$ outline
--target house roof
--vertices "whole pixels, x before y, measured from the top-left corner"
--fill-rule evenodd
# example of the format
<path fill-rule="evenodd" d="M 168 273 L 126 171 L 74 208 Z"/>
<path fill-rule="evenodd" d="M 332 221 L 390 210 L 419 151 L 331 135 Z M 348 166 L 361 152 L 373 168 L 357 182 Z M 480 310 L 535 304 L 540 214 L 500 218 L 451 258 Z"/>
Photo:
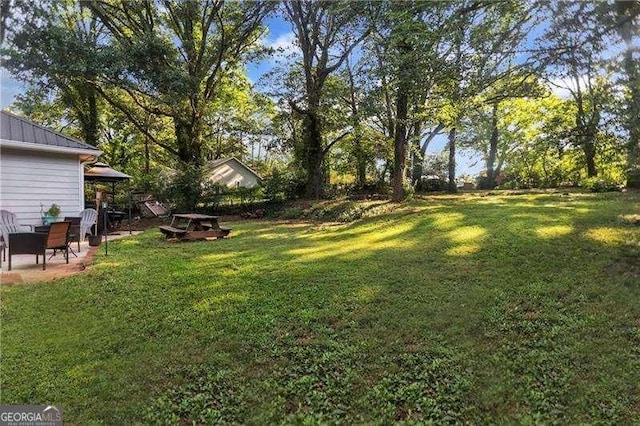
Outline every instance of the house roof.
<path fill-rule="evenodd" d="M 96 155 L 100 154 L 100 149 L 83 142 L 47 128 L 27 119 L 4 110 L 0 111 L 0 139 L 7 141 L 41 145 L 45 148 L 50 147 L 56 147 L 77 150 L 88 151 L 95 151 Z"/>
<path fill-rule="evenodd" d="M 261 176 L 258 173 L 251 169 L 251 168 L 235 157 L 229 157 L 227 158 L 217 159 L 210 162 L 209 163 L 209 170 L 212 171 L 224 164 L 230 161 L 234 160 L 238 163 L 243 167 L 252 173 L 260 180 L 262 180 Z"/>

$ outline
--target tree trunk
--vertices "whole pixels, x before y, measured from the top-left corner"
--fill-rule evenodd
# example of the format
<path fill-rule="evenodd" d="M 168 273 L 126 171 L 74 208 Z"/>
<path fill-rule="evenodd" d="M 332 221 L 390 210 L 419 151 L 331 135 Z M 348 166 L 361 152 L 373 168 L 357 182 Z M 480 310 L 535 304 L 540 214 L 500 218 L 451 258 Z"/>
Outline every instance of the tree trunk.
<path fill-rule="evenodd" d="M 366 184 L 366 178 L 367 160 L 362 143 L 362 133 L 358 125 L 355 132 L 354 141 L 355 148 L 356 166 L 356 187 L 363 188 Z"/>
<path fill-rule="evenodd" d="M 87 125 L 85 131 L 86 142 L 96 147 L 98 143 L 99 123 L 99 118 L 97 100 L 97 92 L 93 86 L 88 86 L 88 102 L 87 121 Z"/>
<path fill-rule="evenodd" d="M 349 91 L 350 93 L 349 100 L 351 112 L 351 124 L 354 130 L 354 155 L 356 162 L 356 187 L 363 188 L 366 183 L 366 172 L 367 160 L 362 141 L 362 128 L 360 122 L 360 114 L 358 102 L 356 95 L 356 86 L 349 58 L 347 57 L 345 61 L 346 68 L 349 84 Z"/>
<path fill-rule="evenodd" d="M 456 180 L 456 171 L 455 173 L 456 165 L 455 157 L 456 153 L 456 128 L 453 126 L 449 133 L 448 139 L 449 151 L 448 174 L 449 181 L 448 184 L 448 193 L 457 193 Z"/>
<path fill-rule="evenodd" d="M 629 93 L 627 109 L 627 126 L 629 133 L 629 166 L 640 165 L 640 74 L 637 67 L 637 62 L 633 57 L 633 52 L 630 48 L 625 51 L 624 69 L 627 74 L 627 84 L 629 89 Z"/>
<path fill-rule="evenodd" d="M 318 118 L 312 111 L 305 115 L 305 136 L 307 143 L 306 163 L 307 181 L 305 190 L 307 198 L 320 199 L 322 195 L 323 171 L 323 162 L 324 158 L 322 146 L 322 135 Z"/>
<path fill-rule="evenodd" d="M 585 158 L 587 169 L 587 173 L 588 177 L 593 177 L 597 176 L 597 171 L 595 163 L 595 146 L 592 138 L 585 138 L 582 144 L 584 155 L 585 153 Z"/>
<path fill-rule="evenodd" d="M 144 139 L 144 164 L 143 168 L 145 175 L 149 176 L 150 172 L 150 143 L 149 138 L 145 136 Z"/>
<path fill-rule="evenodd" d="M 496 172 L 494 168 L 497 155 L 499 135 L 498 130 L 498 102 L 494 102 L 492 106 L 492 114 L 491 133 L 489 151 L 487 161 L 487 185 L 488 189 L 493 189 L 496 185 Z"/>
<path fill-rule="evenodd" d="M 71 84 L 62 90 L 64 103 L 70 108 L 80 124 L 83 141 L 93 146 L 97 146 L 99 138 L 99 123 L 98 100 L 98 93 L 96 87 L 91 83 L 81 82 L 83 83 L 75 83 Z"/>
<path fill-rule="evenodd" d="M 638 69 L 638 62 L 634 59 L 633 38 L 638 31 L 636 18 L 640 10 L 637 2 L 625 1 L 618 0 L 614 2 L 618 18 L 624 23 L 618 26 L 617 31 L 625 43 L 626 47 L 624 54 L 623 66 L 627 79 L 626 84 L 629 91 L 626 108 L 627 107 L 625 124 L 629 133 L 629 139 L 627 147 L 627 164 L 629 168 L 627 176 L 627 187 L 640 188 L 640 176 L 637 171 L 634 172 L 633 168 L 640 165 L 640 73 Z"/>
<path fill-rule="evenodd" d="M 396 102 L 396 120 L 394 140 L 394 156 L 393 179 L 393 194 L 392 198 L 394 202 L 401 202 L 404 198 L 404 187 L 406 164 L 406 123 L 408 111 L 408 92 L 405 85 L 402 81 L 398 87 Z"/>
<path fill-rule="evenodd" d="M 422 128 L 423 124 L 420 120 L 414 123 L 412 139 L 413 145 L 411 152 L 412 159 L 412 163 L 411 180 L 412 185 L 416 185 L 419 181 L 421 177 L 423 172 L 423 168 L 424 156 L 421 149 L 421 140 Z"/>
<path fill-rule="evenodd" d="M 178 119 L 174 119 L 174 126 L 178 156 L 184 167 L 179 171 L 176 188 L 179 190 L 178 197 L 179 207 L 188 211 L 195 211 L 195 208 L 201 197 L 202 171 L 203 160 L 202 155 L 202 123 L 200 119 L 196 118 L 190 120 Z"/>
<path fill-rule="evenodd" d="M 631 48 L 631 40 L 629 40 L 625 53 L 624 68 L 627 75 L 627 84 L 629 91 L 627 102 L 626 126 L 629 134 L 629 139 L 627 147 L 627 164 L 628 166 L 626 178 L 628 188 L 640 188 L 640 171 L 637 170 L 640 165 L 640 72 L 638 72 L 637 61 L 633 57 L 633 51 Z"/>

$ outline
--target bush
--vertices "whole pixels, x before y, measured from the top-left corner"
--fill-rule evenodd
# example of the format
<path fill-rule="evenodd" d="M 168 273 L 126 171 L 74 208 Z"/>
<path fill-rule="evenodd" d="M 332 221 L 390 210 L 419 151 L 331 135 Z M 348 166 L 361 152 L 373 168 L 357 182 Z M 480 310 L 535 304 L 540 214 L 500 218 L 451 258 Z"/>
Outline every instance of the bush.
<path fill-rule="evenodd" d="M 228 188 L 226 186 L 210 181 L 206 181 L 203 185 L 203 189 L 202 193 L 201 202 L 205 204 L 209 208 L 213 209 L 215 211 L 218 209 L 223 199 Z"/>
<path fill-rule="evenodd" d="M 613 180 L 606 178 L 594 177 L 583 179 L 582 186 L 592 192 L 597 193 L 604 192 L 621 191 L 621 184 Z"/>
<path fill-rule="evenodd" d="M 262 186 L 264 193 L 264 197 L 273 201 L 280 201 L 298 199 L 304 192 L 304 182 L 292 172 L 284 172 L 277 169 L 274 169 L 270 177 L 266 178 L 263 182 Z"/>
<path fill-rule="evenodd" d="M 167 201 L 173 207 L 185 211 L 192 211 L 201 199 L 203 187 L 203 181 L 202 168 L 195 165 L 182 164 L 181 169 L 174 171 L 168 171 L 159 175 L 155 194 L 158 199 Z"/>
<path fill-rule="evenodd" d="M 430 177 L 428 178 L 423 176 L 417 183 L 415 189 L 416 192 L 430 192 L 443 191 L 447 189 L 447 184 L 445 180 L 441 178 Z"/>
<path fill-rule="evenodd" d="M 630 168 L 625 171 L 626 177 L 626 187 L 631 188 L 640 189 L 640 166 L 635 166 Z"/>
<path fill-rule="evenodd" d="M 321 202 L 311 205 L 291 205 L 281 210 L 275 214 L 275 217 L 282 219 L 289 219 L 308 220 L 326 222 L 341 222 L 345 223 L 354 221 L 362 218 L 375 216 L 386 213 L 393 208 L 394 204 L 385 202 L 357 202 L 343 200 L 339 201 L 327 201 Z"/>
<path fill-rule="evenodd" d="M 404 200 L 409 200 L 413 199 L 414 196 L 416 191 L 415 190 L 413 186 L 406 182 L 403 185 Z"/>

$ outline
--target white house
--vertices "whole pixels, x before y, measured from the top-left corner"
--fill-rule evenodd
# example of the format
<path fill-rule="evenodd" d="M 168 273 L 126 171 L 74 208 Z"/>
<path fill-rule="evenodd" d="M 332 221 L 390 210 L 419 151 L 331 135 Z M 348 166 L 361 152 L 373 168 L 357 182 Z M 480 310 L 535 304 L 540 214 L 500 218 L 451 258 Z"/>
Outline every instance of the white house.
<path fill-rule="evenodd" d="M 44 127 L 6 111 L 0 111 L 0 208 L 14 212 L 22 224 L 41 224 L 41 209 L 47 210 L 53 202 L 61 207 L 61 216 L 77 216 L 84 207 L 84 162 L 95 161 L 102 152 L 95 147 Z"/>
<path fill-rule="evenodd" d="M 205 175 L 207 180 L 232 188 L 240 187 L 251 188 L 255 186 L 261 181 L 261 177 L 254 171 L 235 157 L 215 160 L 209 163 L 206 169 Z"/>

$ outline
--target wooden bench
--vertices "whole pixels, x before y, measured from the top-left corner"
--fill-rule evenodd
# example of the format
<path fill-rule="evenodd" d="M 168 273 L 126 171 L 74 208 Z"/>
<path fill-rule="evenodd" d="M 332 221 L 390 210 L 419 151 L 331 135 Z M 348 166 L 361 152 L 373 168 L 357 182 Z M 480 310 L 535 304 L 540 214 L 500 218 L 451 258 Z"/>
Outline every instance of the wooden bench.
<path fill-rule="evenodd" d="M 172 226 L 168 226 L 164 225 L 165 226 L 159 226 L 160 231 L 168 238 L 179 238 L 180 236 L 184 236 L 187 232 L 187 230 L 182 228 L 177 228 Z"/>

